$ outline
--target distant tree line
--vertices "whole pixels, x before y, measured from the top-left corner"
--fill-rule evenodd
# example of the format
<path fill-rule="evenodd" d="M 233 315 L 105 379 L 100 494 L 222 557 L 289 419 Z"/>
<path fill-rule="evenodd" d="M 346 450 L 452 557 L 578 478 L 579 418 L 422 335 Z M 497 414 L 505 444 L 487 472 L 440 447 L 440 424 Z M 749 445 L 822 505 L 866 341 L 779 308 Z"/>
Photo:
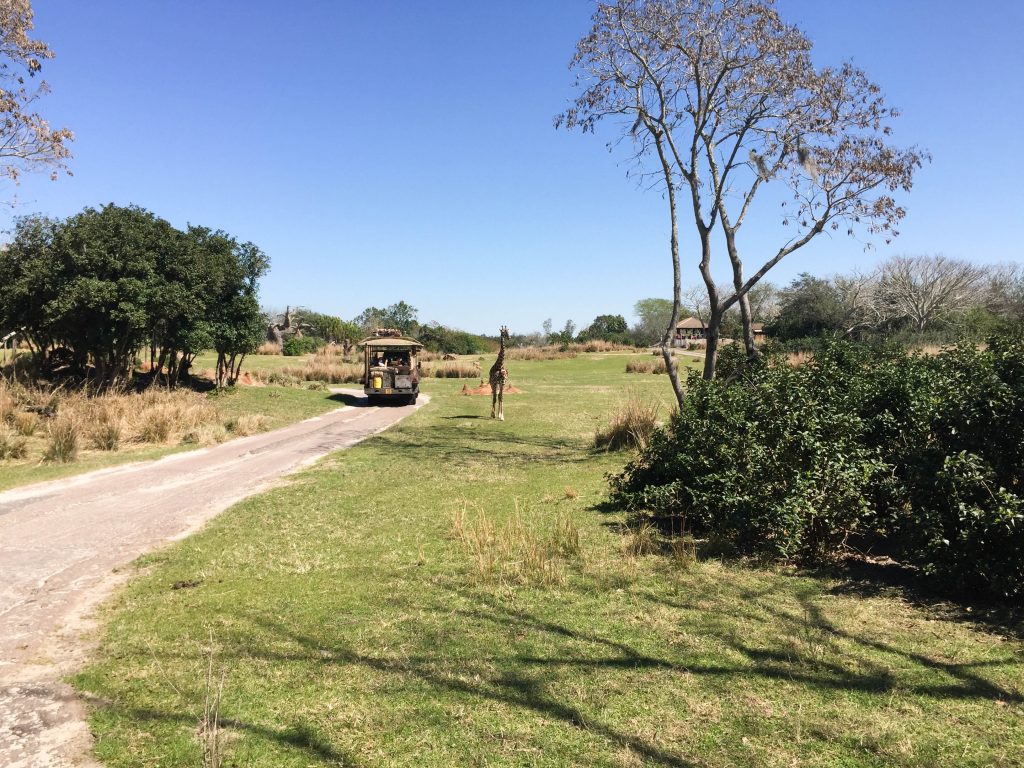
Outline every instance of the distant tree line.
<path fill-rule="evenodd" d="M 109 205 L 86 209 L 64 220 L 35 215 L 17 219 L 12 240 L 0 253 L 0 328 L 17 332 L 31 348 L 38 371 L 45 375 L 79 378 L 103 389 L 123 384 L 133 377 L 136 359 L 148 352 L 150 377 L 163 377 L 171 387 L 186 379 L 196 355 L 209 348 L 217 352 L 217 385 L 235 383 L 245 356 L 262 341 L 265 330 L 257 299 L 258 281 L 270 266 L 266 255 L 252 243 L 241 243 L 223 231 L 190 225 L 181 231 L 142 207 Z"/>
<path fill-rule="evenodd" d="M 777 312 L 768 327 L 769 334 L 781 340 L 788 341 L 827 334 L 861 339 L 877 336 L 949 340 L 960 337 L 981 338 L 995 330 L 1024 321 L 1024 270 L 1018 265 L 986 266 L 938 255 L 894 256 L 870 271 L 821 278 L 803 273 L 779 294 Z"/>
<path fill-rule="evenodd" d="M 300 307 L 294 309 L 291 318 L 299 332 L 283 344 L 285 354 L 307 354 L 329 343 L 342 344 L 347 349 L 354 343 L 381 328 L 395 329 L 403 335 L 418 339 L 429 350 L 442 353 L 475 354 L 489 351 L 493 344 L 485 337 L 445 326 L 436 322 L 423 324 L 419 322 L 417 308 L 402 300 L 383 308 L 370 306 L 366 308 L 350 321 L 344 320 L 340 317 L 316 312 Z M 278 313 L 265 311 L 268 325 L 274 325 L 282 316 Z"/>

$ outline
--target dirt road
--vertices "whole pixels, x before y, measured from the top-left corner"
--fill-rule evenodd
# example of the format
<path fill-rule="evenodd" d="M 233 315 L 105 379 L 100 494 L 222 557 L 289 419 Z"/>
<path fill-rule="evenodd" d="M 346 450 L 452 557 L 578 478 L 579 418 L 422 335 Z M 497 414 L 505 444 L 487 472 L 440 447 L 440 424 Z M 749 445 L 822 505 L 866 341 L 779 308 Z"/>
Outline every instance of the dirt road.
<path fill-rule="evenodd" d="M 81 661 L 87 612 L 126 577 L 116 570 L 168 541 L 185 536 L 236 501 L 269 487 L 281 478 L 333 450 L 348 447 L 388 427 L 428 401 L 423 395 L 418 405 L 388 408 L 368 407 L 358 391 L 335 390 L 353 405 L 282 429 L 155 461 L 127 466 L 0 493 L 0 766 L 7 768 L 36 768 L 59 765 L 88 765 L 89 732 L 82 717 L 82 703 L 62 680 Z"/>

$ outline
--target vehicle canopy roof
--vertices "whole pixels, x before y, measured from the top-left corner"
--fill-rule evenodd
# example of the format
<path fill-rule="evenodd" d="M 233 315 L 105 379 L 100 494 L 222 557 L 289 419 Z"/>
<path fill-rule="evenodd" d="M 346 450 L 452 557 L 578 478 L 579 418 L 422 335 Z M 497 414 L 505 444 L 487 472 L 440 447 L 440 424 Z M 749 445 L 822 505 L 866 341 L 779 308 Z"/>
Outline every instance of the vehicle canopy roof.
<path fill-rule="evenodd" d="M 358 342 L 359 346 L 375 349 L 379 348 L 384 349 L 401 349 L 416 350 L 423 347 L 423 344 L 413 339 L 402 337 L 380 337 L 372 336 L 364 339 Z"/>

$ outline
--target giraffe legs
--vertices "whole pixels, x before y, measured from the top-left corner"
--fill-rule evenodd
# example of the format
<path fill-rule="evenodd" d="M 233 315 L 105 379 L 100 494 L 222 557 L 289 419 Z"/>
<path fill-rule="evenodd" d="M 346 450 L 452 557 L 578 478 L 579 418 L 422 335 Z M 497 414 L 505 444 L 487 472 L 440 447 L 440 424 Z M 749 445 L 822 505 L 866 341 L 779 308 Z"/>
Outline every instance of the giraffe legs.
<path fill-rule="evenodd" d="M 497 419 L 504 422 L 503 407 L 503 400 L 504 380 L 498 385 L 497 395 L 498 415 Z"/>
<path fill-rule="evenodd" d="M 491 418 L 494 419 L 496 414 L 496 409 L 498 398 L 498 390 L 492 381 L 492 403 Z"/>

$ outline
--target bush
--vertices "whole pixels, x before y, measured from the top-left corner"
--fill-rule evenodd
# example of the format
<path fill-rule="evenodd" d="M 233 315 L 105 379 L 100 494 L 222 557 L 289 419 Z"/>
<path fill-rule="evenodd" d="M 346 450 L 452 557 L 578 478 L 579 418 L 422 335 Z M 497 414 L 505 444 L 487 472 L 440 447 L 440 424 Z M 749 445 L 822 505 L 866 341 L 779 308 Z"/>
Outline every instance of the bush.
<path fill-rule="evenodd" d="M 827 341 L 797 368 L 773 355 L 711 383 L 691 375 L 686 403 L 665 428 L 654 433 L 647 448 L 612 481 L 612 499 L 627 508 L 636 522 L 653 522 L 666 531 L 681 531 L 726 541 L 740 553 L 803 562 L 819 562 L 843 555 L 850 537 L 891 552 L 945 588 L 1019 600 L 1024 597 L 1024 340 L 1020 335 L 993 337 L 984 351 L 970 343 L 932 355 L 906 354 L 903 350 Z"/>
<path fill-rule="evenodd" d="M 282 347 L 282 352 L 284 356 L 300 356 L 314 353 L 326 344 L 325 340 L 312 336 L 292 337 L 284 340 Z"/>

